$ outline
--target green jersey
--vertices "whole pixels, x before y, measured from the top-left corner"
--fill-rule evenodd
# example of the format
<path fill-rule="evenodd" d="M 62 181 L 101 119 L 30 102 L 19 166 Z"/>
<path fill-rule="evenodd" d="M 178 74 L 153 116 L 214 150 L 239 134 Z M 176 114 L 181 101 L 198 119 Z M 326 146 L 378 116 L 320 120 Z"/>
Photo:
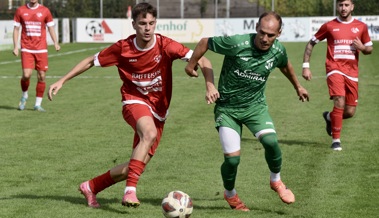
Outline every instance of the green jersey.
<path fill-rule="evenodd" d="M 276 67 L 281 68 L 287 65 L 288 59 L 285 48 L 277 39 L 268 51 L 262 51 L 255 47 L 254 42 L 256 34 L 243 34 L 245 35 L 221 36 L 211 37 L 208 41 L 208 49 L 225 56 L 224 59 L 218 85 L 218 89 L 220 96 L 216 103 L 220 106 L 233 107 L 231 108 L 240 107 L 238 108 L 250 106 L 253 104 L 266 104 L 265 89 L 267 80 L 269 75 Z"/>

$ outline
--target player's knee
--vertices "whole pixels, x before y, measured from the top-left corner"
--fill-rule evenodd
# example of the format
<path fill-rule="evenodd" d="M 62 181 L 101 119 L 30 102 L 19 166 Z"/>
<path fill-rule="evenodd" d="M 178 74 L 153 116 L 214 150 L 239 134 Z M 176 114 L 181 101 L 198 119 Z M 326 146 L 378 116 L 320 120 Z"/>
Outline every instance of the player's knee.
<path fill-rule="evenodd" d="M 240 156 L 225 156 L 224 159 L 224 164 L 225 164 L 231 167 L 237 167 L 239 165 L 240 161 Z"/>
<path fill-rule="evenodd" d="M 355 111 L 351 110 L 349 111 L 344 111 L 343 118 L 346 119 L 351 118 L 355 115 Z"/>
<path fill-rule="evenodd" d="M 151 145 L 156 141 L 157 137 L 157 133 L 156 129 L 152 129 L 144 131 L 142 135 L 140 137 L 142 142 L 143 141 L 148 143 L 146 144 L 151 144 Z"/>
<path fill-rule="evenodd" d="M 265 134 L 260 137 L 259 139 L 262 144 L 264 147 L 266 151 L 275 150 L 278 146 L 278 142 L 277 135 L 274 133 L 268 133 L 270 134 Z"/>

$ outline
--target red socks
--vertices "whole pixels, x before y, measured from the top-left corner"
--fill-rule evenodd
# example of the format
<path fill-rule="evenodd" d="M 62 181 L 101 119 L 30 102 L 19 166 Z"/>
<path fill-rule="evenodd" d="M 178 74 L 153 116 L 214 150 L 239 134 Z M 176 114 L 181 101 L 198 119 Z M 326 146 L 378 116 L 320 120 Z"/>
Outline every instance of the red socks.
<path fill-rule="evenodd" d="M 128 173 L 126 186 L 131 186 L 136 187 L 140 176 L 143 172 L 145 168 L 146 164 L 144 162 L 133 159 L 131 159 L 128 166 L 129 170 L 129 173 Z M 90 180 L 89 181 L 89 185 L 92 192 L 92 193 L 96 194 L 111 186 L 116 183 L 112 178 L 110 174 L 110 169 L 109 171 Z"/>
<path fill-rule="evenodd" d="M 140 176 L 143 172 L 145 168 L 146 164 L 143 162 L 138 160 L 132 159 L 131 159 L 128 166 L 129 170 L 127 178 L 126 186 L 131 186 L 136 187 Z"/>
<path fill-rule="evenodd" d="M 30 80 L 22 80 L 21 78 L 20 82 L 21 88 L 23 92 L 28 91 L 29 83 L 30 85 Z"/>
<path fill-rule="evenodd" d="M 36 89 L 36 96 L 39 97 L 43 97 L 45 91 L 46 85 L 46 83 L 44 82 L 37 82 Z M 20 82 L 21 88 L 23 92 L 29 91 L 28 90 L 30 84 L 30 80 L 22 80 L 21 78 Z"/>
<path fill-rule="evenodd" d="M 114 182 L 113 178 L 112 180 L 110 173 L 110 170 L 105 173 L 90 180 L 89 183 L 90 188 L 92 192 L 92 193 L 96 194 L 109 187 L 116 183 Z"/>
<path fill-rule="evenodd" d="M 39 97 L 43 97 L 46 85 L 46 83 L 44 82 L 38 82 L 36 86 L 36 96 Z"/>
<path fill-rule="evenodd" d="M 339 139 L 341 134 L 343 119 L 343 117 L 344 109 L 342 109 L 334 107 L 332 112 L 330 114 L 331 123 L 332 131 L 332 138 L 335 139 Z"/>

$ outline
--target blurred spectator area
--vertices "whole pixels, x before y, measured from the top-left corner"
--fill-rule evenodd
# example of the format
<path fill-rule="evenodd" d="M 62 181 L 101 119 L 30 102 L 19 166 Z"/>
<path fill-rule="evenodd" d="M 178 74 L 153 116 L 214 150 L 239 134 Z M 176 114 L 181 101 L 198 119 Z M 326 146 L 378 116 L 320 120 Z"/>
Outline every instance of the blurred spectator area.
<path fill-rule="evenodd" d="M 158 14 L 158 18 L 228 18 L 251 17 L 257 17 L 266 10 L 263 6 L 258 6 L 260 0 L 183 0 L 183 5 L 182 0 L 77 0 L 73 2 L 81 3 L 87 7 L 93 7 L 93 17 L 99 17 L 101 12 L 100 5 L 102 2 L 103 18 L 123 18 L 128 6 L 134 6 L 136 3 L 147 2 L 155 6 L 159 10 Z M 0 0 L 0 19 L 6 20 L 13 19 L 13 14 L 18 7 L 25 4 L 29 0 Z M 57 11 L 65 7 L 66 5 L 73 4 L 72 0 L 39 0 L 39 2 L 50 8 L 54 17 L 58 18 L 67 14 Z M 80 11 L 72 17 L 82 17 Z M 114 13 L 115 10 L 124 11 L 121 13 Z M 111 9 L 110 5 L 117 7 Z M 113 1 L 117 1 L 117 3 L 112 4 Z M 111 11 L 113 13 L 106 13 Z"/>

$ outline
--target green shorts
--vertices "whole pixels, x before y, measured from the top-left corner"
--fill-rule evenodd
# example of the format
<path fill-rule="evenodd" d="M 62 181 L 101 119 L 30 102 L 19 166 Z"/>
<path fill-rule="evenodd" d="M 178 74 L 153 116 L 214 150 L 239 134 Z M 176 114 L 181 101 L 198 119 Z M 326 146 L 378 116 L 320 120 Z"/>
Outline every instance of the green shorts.
<path fill-rule="evenodd" d="M 239 135 L 242 135 L 242 125 L 244 125 L 257 137 L 257 133 L 264 131 L 267 132 L 275 132 L 274 124 L 270 115 L 268 109 L 267 105 L 258 104 L 260 105 L 255 105 L 245 108 L 229 108 L 216 105 L 214 109 L 215 119 L 215 126 L 218 130 L 220 126 L 221 127 L 228 127 L 233 129 L 239 133 Z"/>

